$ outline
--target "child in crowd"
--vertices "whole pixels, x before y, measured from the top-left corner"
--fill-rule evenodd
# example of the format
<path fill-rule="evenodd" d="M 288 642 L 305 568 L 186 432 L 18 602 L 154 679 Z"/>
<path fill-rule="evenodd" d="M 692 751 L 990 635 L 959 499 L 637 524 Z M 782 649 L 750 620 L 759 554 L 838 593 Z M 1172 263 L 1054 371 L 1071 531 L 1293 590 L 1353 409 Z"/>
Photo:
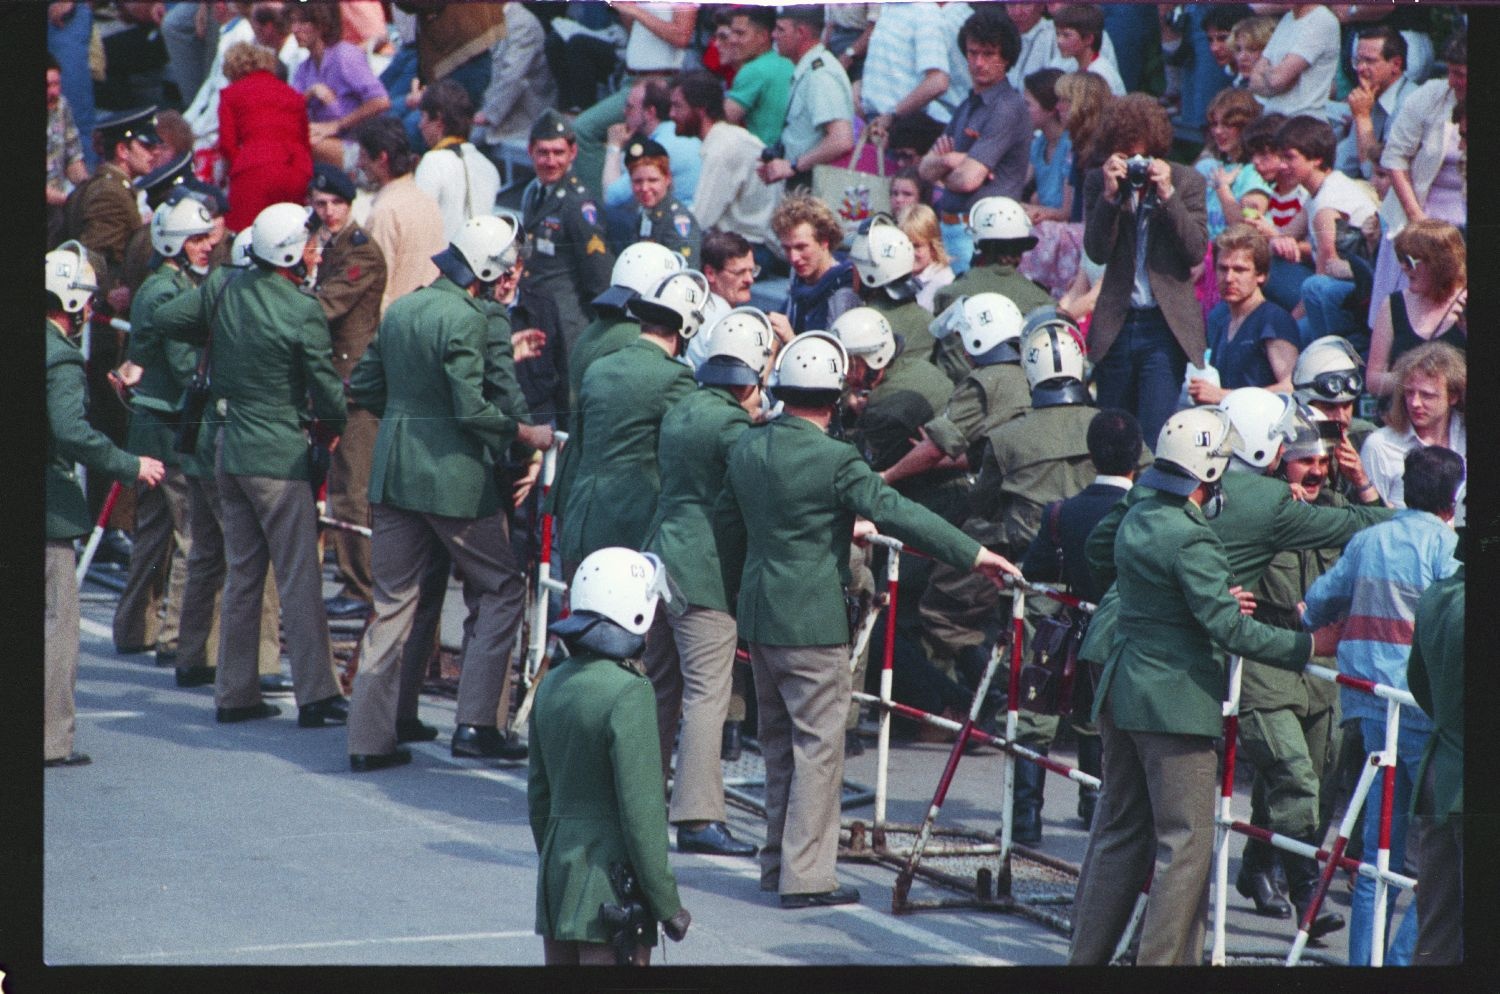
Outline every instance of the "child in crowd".
<path fill-rule="evenodd" d="M 1250 72 L 1260 58 L 1276 27 L 1277 19 L 1264 15 L 1245 19 L 1236 23 L 1232 30 L 1232 42 L 1234 49 L 1237 74 L 1231 84 L 1235 89 L 1248 89 Z"/>
<path fill-rule="evenodd" d="M 1240 220 L 1240 197 L 1248 190 L 1266 188 L 1266 183 L 1251 161 L 1243 139 L 1244 129 L 1261 116 L 1261 106 L 1248 91 L 1225 88 L 1214 96 L 1206 111 L 1208 141 L 1194 166 L 1208 182 L 1207 212 L 1210 238 L 1216 237 L 1229 224 Z"/>
<path fill-rule="evenodd" d="M 936 214 L 931 207 L 922 202 L 903 206 L 897 214 L 898 224 L 911 241 L 914 251 L 913 277 L 919 287 L 916 297 L 917 302 L 929 312 L 933 311 L 935 294 L 943 287 L 952 283 L 956 278 L 943 244 Z"/>
<path fill-rule="evenodd" d="M 916 165 L 911 165 L 902 169 L 892 177 L 890 188 L 890 211 L 893 216 L 900 217 L 902 210 L 908 206 L 925 204 L 931 205 L 933 198 L 933 185 L 920 177 Z"/>

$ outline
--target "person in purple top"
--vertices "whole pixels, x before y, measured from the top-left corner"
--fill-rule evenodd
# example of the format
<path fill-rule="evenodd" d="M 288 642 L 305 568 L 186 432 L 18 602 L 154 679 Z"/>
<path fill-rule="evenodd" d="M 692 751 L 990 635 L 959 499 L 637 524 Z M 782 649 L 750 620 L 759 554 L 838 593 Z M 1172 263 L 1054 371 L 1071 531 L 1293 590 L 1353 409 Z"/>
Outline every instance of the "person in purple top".
<path fill-rule="evenodd" d="M 292 75 L 291 86 L 306 97 L 310 138 L 314 159 L 353 174 L 359 145 L 351 137 L 356 126 L 390 108 L 390 97 L 370 67 L 366 53 L 351 43 L 341 40 L 342 21 L 337 4 L 294 5 L 291 10 L 292 31 L 296 41 L 310 53 Z"/>

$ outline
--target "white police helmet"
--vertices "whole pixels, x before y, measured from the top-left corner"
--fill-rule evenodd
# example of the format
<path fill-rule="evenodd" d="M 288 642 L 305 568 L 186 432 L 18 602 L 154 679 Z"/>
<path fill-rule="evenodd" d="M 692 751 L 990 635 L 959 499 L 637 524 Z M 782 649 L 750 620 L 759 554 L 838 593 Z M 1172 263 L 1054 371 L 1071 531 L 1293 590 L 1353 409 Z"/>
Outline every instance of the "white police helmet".
<path fill-rule="evenodd" d="M 607 547 L 588 554 L 580 564 L 572 580 L 570 591 L 570 609 L 574 615 L 586 613 L 601 616 L 633 635 L 643 636 L 652 624 L 659 599 L 672 600 L 665 567 L 658 556 L 621 547 Z"/>
<path fill-rule="evenodd" d="M 252 264 L 252 250 L 253 228 L 246 228 L 239 232 L 235 237 L 231 247 L 229 265 L 238 268 L 249 268 Z"/>
<path fill-rule="evenodd" d="M 1296 411 L 1292 436 L 1286 443 L 1283 453 L 1284 461 L 1325 456 L 1332 457 L 1341 435 L 1340 426 L 1321 411 L 1310 406 L 1298 404 Z"/>
<path fill-rule="evenodd" d="M 1300 354 L 1294 367 L 1292 381 L 1296 398 L 1303 403 L 1318 401 L 1338 404 L 1355 402 L 1364 386 L 1364 379 L 1360 371 L 1363 362 L 1354 347 L 1343 337 L 1328 335 L 1314 340 Z"/>
<path fill-rule="evenodd" d="M 877 370 L 885 368 L 897 353 L 896 336 L 889 322 L 883 314 L 871 307 L 854 307 L 840 315 L 829 330 L 839 340 L 848 355 L 862 358 L 870 369 Z"/>
<path fill-rule="evenodd" d="M 860 282 L 865 286 L 871 288 L 888 286 L 911 275 L 915 264 L 915 252 L 909 237 L 900 228 L 889 214 L 879 213 L 862 223 L 852 243 L 850 257 L 857 269 Z"/>
<path fill-rule="evenodd" d="M 614 265 L 611 274 L 611 285 L 628 288 L 641 295 L 650 294 L 667 277 L 687 267 L 681 254 L 655 242 L 641 241 L 630 245 L 621 252 Z"/>
<path fill-rule="evenodd" d="M 708 385 L 749 386 L 759 383 L 772 355 L 775 336 L 767 316 L 756 307 L 741 306 L 727 312 L 707 329 L 707 356 L 695 372 L 698 383 Z"/>
<path fill-rule="evenodd" d="M 1183 496 L 1190 494 L 1202 483 L 1216 484 L 1224 475 L 1236 443 L 1235 430 L 1226 413 L 1218 407 L 1204 406 L 1179 411 L 1167 419 L 1158 437 L 1153 465 L 1141 477 L 1142 484 Z"/>
<path fill-rule="evenodd" d="M 781 349 L 777 357 L 771 387 L 815 391 L 839 391 L 843 389 L 848 367 L 848 355 L 844 346 L 836 336 L 824 331 L 810 331 L 799 335 Z"/>
<path fill-rule="evenodd" d="M 1014 240 L 1031 238 L 1033 234 L 1031 224 L 1021 205 L 1010 198 L 999 196 L 990 196 L 977 201 L 969 210 L 966 227 L 975 241 L 994 240 Z"/>
<path fill-rule="evenodd" d="M 1229 392 L 1218 405 L 1223 410 L 1236 431 L 1237 441 L 1234 451 L 1237 469 L 1243 467 L 1261 473 L 1274 462 L 1282 445 L 1295 436 L 1296 403 L 1290 395 L 1274 393 L 1261 387 L 1243 387 Z"/>
<path fill-rule="evenodd" d="M 965 352 L 976 360 L 1013 361 L 1019 358 L 1020 335 L 1024 320 L 1020 310 L 1010 298 L 996 292 L 984 292 L 960 298 L 953 306 L 958 308 L 961 319 L 958 329 Z M 1007 346 L 1003 353 L 996 352 L 1002 345 Z"/>
<path fill-rule="evenodd" d="M 626 305 L 627 311 L 643 323 L 671 328 L 683 339 L 691 339 L 703 325 L 711 291 L 705 276 L 697 270 L 685 269 L 665 277 L 649 292 L 629 301 Z"/>
<path fill-rule="evenodd" d="M 74 239 L 63 243 L 45 256 L 45 289 L 57 298 L 63 310 L 69 314 L 76 314 L 82 311 L 93 295 L 99 289 L 96 275 L 83 245 Z"/>
<path fill-rule="evenodd" d="M 481 215 L 468 219 L 454 237 L 449 248 L 460 257 L 479 281 L 485 284 L 493 283 L 514 265 L 520 252 L 517 242 L 520 227 L 513 214 L 499 215 Z"/>
<path fill-rule="evenodd" d="M 297 204 L 283 202 L 270 205 L 259 213 L 252 225 L 252 253 L 255 258 L 275 267 L 292 267 L 301 261 L 309 234 L 308 225 L 309 209 Z"/>
<path fill-rule="evenodd" d="M 174 201 L 166 201 L 159 205 L 154 212 L 150 224 L 150 237 L 153 249 L 165 258 L 174 258 L 179 254 L 190 237 L 209 233 L 214 229 L 215 223 L 206 206 L 195 197 L 185 196 Z"/>
<path fill-rule="evenodd" d="M 1032 328 L 1023 335 L 1021 343 L 1021 365 L 1029 387 L 1034 391 L 1041 384 L 1060 379 L 1082 382 L 1085 375 L 1085 356 L 1078 339 L 1065 328 L 1054 322 L 1047 322 Z"/>

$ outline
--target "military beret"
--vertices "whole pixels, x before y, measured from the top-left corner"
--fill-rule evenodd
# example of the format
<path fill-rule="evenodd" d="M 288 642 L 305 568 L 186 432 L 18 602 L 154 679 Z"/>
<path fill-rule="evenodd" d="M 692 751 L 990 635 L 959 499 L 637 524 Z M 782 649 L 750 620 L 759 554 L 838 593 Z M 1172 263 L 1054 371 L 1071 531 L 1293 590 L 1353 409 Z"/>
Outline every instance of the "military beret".
<path fill-rule="evenodd" d="M 123 141 L 133 139 L 149 146 L 160 144 L 162 140 L 156 131 L 154 125 L 157 108 L 153 106 L 117 112 L 98 118 L 95 125 L 96 132 L 110 145 Z"/>
<path fill-rule="evenodd" d="M 190 174 L 168 192 L 166 199 L 170 201 L 185 196 L 190 196 L 203 203 L 213 217 L 223 216 L 227 209 L 227 197 L 224 190 L 217 186 L 205 182 Z"/>
<path fill-rule="evenodd" d="M 136 178 L 133 182 L 135 189 L 145 192 L 148 205 L 153 209 L 165 200 L 174 187 L 180 184 L 192 175 L 191 168 L 193 160 L 193 151 L 187 151 L 141 177 Z"/>
<path fill-rule="evenodd" d="M 825 16 L 824 5 L 820 3 L 805 3 L 807 4 L 784 5 L 777 8 L 777 17 L 803 22 L 820 29 L 825 25 Z"/>
<path fill-rule="evenodd" d="M 355 199 L 356 189 L 352 180 L 345 172 L 337 167 L 324 163 L 319 163 L 314 166 L 314 175 L 310 184 L 311 190 L 332 195 L 351 203 Z"/>
<path fill-rule="evenodd" d="M 628 171 L 639 160 L 645 158 L 669 158 L 667 150 L 660 144 L 649 138 L 633 139 L 625 148 L 625 166 Z"/>
<path fill-rule="evenodd" d="M 576 143 L 576 135 L 566 118 L 554 109 L 548 108 L 535 120 L 528 137 L 528 144 L 540 141 L 561 138 Z"/>

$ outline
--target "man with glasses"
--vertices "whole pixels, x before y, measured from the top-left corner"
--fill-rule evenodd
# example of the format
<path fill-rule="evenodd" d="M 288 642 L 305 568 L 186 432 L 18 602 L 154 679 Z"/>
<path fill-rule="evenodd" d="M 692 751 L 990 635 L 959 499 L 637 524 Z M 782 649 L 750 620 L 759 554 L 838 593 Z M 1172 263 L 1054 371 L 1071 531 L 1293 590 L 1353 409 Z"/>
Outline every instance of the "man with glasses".
<path fill-rule="evenodd" d="M 1389 25 L 1378 25 L 1359 32 L 1353 63 L 1359 85 L 1347 95 L 1347 108 L 1350 116 L 1346 123 L 1347 133 L 1338 145 L 1335 168 L 1352 176 L 1368 179 L 1375 167 L 1370 154 L 1385 142 L 1390 125 L 1407 95 L 1417 87 L 1406 78 L 1407 42 L 1401 32 Z"/>

